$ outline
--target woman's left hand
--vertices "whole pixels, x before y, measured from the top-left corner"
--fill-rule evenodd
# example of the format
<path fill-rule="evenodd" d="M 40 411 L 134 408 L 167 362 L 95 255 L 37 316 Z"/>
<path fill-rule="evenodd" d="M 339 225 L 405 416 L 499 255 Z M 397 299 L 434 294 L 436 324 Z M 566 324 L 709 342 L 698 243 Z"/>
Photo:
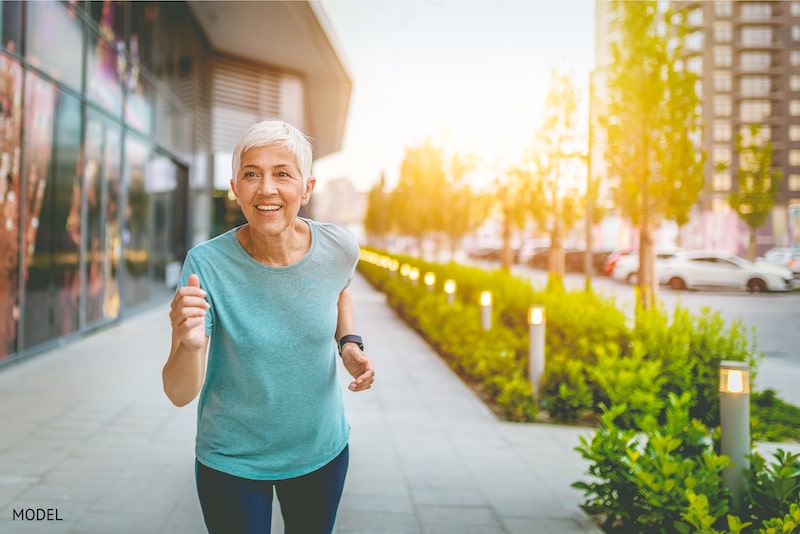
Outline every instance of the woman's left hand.
<path fill-rule="evenodd" d="M 349 390 L 356 392 L 366 390 L 371 388 L 374 382 L 375 374 L 371 359 L 354 343 L 346 343 L 342 349 L 342 362 L 347 370 L 355 380 L 349 384 Z"/>

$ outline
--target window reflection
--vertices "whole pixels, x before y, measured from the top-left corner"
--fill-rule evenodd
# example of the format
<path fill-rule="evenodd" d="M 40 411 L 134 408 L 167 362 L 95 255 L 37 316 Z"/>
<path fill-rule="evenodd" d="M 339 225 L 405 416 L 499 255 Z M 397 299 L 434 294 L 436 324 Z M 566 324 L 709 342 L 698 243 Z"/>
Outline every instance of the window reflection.
<path fill-rule="evenodd" d="M 79 100 L 64 93 L 57 93 L 51 85 L 29 73 L 26 85 L 26 137 L 28 141 L 24 170 L 28 181 L 26 195 L 26 266 L 25 346 L 31 346 L 76 331 L 78 327 L 80 294 L 79 257 L 81 234 L 81 191 L 78 171 L 81 116 Z"/>
<path fill-rule="evenodd" d="M 124 233 L 122 237 L 125 259 L 125 297 L 126 305 L 134 305 L 148 299 L 148 274 L 150 234 L 148 197 L 146 187 L 147 168 L 150 148 L 140 140 L 129 137 L 126 141 L 126 176 L 127 192 L 124 213 Z"/>
<path fill-rule="evenodd" d="M 90 324 L 115 317 L 119 314 L 120 302 L 118 279 L 120 238 L 119 233 L 119 214 L 117 207 L 119 187 L 120 153 L 121 149 L 119 128 L 108 124 L 99 119 L 91 118 L 87 121 L 86 132 L 84 182 L 86 190 L 86 206 L 87 215 L 85 268 L 86 284 L 86 322 Z"/>
<path fill-rule="evenodd" d="M 20 189 L 21 105 L 22 70 L 20 65 L 0 54 L 0 360 L 17 351 L 17 327 L 19 316 L 19 227 Z"/>

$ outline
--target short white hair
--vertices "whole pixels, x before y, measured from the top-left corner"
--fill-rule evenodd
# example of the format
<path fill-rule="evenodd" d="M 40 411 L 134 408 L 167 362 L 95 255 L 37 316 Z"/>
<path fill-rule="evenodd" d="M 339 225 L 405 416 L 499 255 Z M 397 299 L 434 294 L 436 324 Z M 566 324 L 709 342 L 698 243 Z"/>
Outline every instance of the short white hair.
<path fill-rule="evenodd" d="M 312 155 L 311 138 L 292 125 L 280 120 L 265 120 L 252 125 L 243 135 L 235 146 L 232 158 L 232 168 L 234 181 L 238 175 L 241 165 L 241 158 L 243 153 L 252 148 L 274 145 L 284 146 L 294 155 L 302 177 L 303 185 L 311 175 Z"/>

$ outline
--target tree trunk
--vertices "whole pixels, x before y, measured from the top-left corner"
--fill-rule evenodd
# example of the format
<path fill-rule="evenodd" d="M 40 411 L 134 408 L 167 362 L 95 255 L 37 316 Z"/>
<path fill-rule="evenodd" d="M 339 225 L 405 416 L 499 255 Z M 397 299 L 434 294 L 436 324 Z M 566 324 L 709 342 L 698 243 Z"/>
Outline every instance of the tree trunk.
<path fill-rule="evenodd" d="M 511 235 L 512 231 L 510 214 L 504 212 L 502 231 L 502 242 L 501 265 L 501 269 L 509 271 L 513 263 L 513 252 L 511 248 Z"/>
<path fill-rule="evenodd" d="M 637 283 L 639 291 L 639 304 L 643 310 L 652 309 L 656 303 L 658 282 L 655 277 L 654 252 L 653 240 L 651 224 L 646 216 L 640 228 L 639 245 L 639 268 L 637 276 Z"/>
<path fill-rule="evenodd" d="M 565 262 L 560 224 L 556 222 L 551 233 L 550 242 L 550 246 L 548 250 L 548 269 L 550 273 L 557 274 L 558 276 L 563 277 L 565 273 Z"/>
<path fill-rule="evenodd" d="M 755 261 L 757 254 L 757 233 L 756 229 L 752 228 L 751 227 L 749 235 L 748 254 L 748 259 L 751 261 Z"/>

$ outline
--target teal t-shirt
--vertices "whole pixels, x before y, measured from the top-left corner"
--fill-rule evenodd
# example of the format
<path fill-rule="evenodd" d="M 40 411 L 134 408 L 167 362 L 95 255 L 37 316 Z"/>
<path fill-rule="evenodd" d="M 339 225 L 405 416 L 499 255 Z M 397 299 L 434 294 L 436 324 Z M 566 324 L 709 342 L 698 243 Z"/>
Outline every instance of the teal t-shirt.
<path fill-rule="evenodd" d="M 338 297 L 351 281 L 360 250 L 355 236 L 346 229 L 301 218 L 310 226 L 312 243 L 307 254 L 297 263 L 284 267 L 271 267 L 256 261 L 239 245 L 235 228 L 189 250 L 181 275 L 181 285 L 186 285 L 190 274 L 197 273 L 210 305 L 206 318 L 206 332 L 210 339 L 205 381 L 199 397 L 196 446 L 197 459 L 206 466 L 232 475 L 255 480 L 278 480 L 307 474 L 327 464 L 343 450 L 348 441 L 350 427 L 345 417 L 341 389 L 336 378 L 337 354 L 335 335 Z"/>

